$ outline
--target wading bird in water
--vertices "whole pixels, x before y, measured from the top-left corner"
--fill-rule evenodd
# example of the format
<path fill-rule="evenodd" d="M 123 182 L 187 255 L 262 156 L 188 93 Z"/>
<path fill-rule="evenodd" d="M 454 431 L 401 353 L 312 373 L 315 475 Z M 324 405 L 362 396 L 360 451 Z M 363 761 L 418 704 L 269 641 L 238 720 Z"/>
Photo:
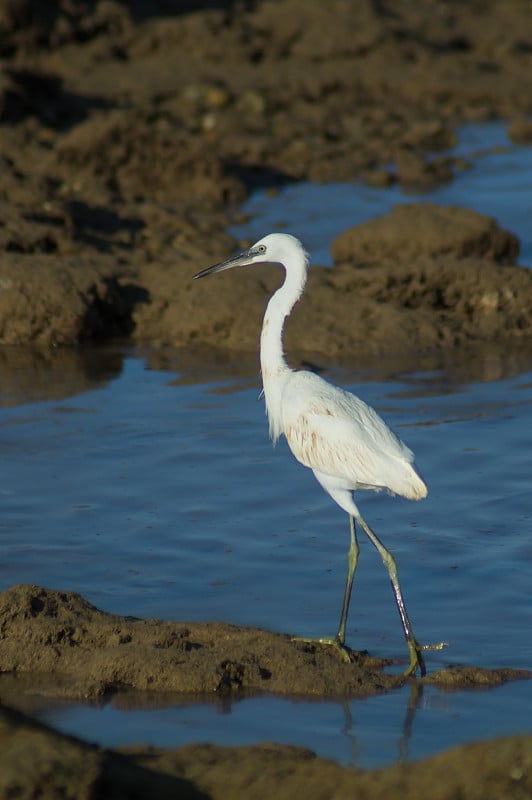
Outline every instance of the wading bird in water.
<path fill-rule="evenodd" d="M 262 263 L 280 264 L 285 269 L 285 280 L 270 299 L 264 316 L 260 344 L 260 358 L 264 393 L 271 437 L 274 443 L 283 435 L 296 459 L 311 470 L 322 487 L 350 517 L 350 545 L 348 553 L 348 571 L 338 632 L 335 637 L 309 640 L 336 647 L 350 661 L 350 651 L 345 642 L 346 625 L 353 581 L 359 553 L 356 530 L 359 525 L 377 549 L 388 572 L 402 624 L 410 659 L 405 675 L 411 675 L 418 667 L 422 676 L 426 673 L 422 650 L 439 649 L 444 645 L 421 646 L 415 638 L 400 588 L 395 560 L 363 518 L 353 498 L 353 493 L 360 489 L 388 492 L 418 501 L 427 495 L 427 487 L 415 468 L 413 454 L 387 426 L 377 413 L 356 396 L 329 383 L 314 373 L 290 369 L 284 357 L 282 337 L 284 322 L 301 296 L 307 280 L 308 256 L 299 240 L 289 234 L 271 233 L 241 253 L 196 274 L 193 278 L 201 278 L 220 271 Z"/>

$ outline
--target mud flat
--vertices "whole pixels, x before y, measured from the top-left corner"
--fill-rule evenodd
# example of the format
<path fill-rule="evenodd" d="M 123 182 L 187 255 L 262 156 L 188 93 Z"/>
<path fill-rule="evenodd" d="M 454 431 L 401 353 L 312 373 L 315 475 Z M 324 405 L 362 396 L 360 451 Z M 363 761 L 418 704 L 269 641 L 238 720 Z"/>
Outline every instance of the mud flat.
<path fill-rule="evenodd" d="M 304 697 L 363 697 L 390 690 L 403 684 L 404 678 L 382 671 L 391 663 L 354 651 L 349 665 L 327 648 L 293 641 L 288 635 L 217 623 L 180 623 L 136 619 L 101 612 L 77 594 L 20 584 L 0 594 L 0 671 L 28 677 L 18 699 L 21 709 L 28 701 L 28 694 L 85 699 L 119 694 L 127 690 L 189 694 L 248 695 L 259 692 Z M 119 753 L 93 747 L 57 733 L 10 707 L 0 707 L 0 793 L 5 796 L 81 797 L 142 797 L 153 796 L 228 797 L 292 797 L 303 792 L 311 797 L 338 797 L 345 792 L 365 791 L 367 797 L 384 797 L 400 791 L 402 797 L 421 796 L 430 789 L 435 797 L 523 797 L 532 786 L 532 737 L 519 737 L 459 748 L 415 765 L 390 768 L 376 772 L 343 769 L 305 749 L 268 744 L 234 749 L 199 744 L 172 751 L 135 748 Z M 433 673 L 425 680 L 410 679 L 412 687 L 427 682 L 450 688 L 492 687 L 510 680 L 532 679 L 532 671 L 454 667 Z M 17 695 L 3 682 L 3 700 L 17 704 Z"/>
<path fill-rule="evenodd" d="M 48 696 L 88 699 L 115 693 L 125 689 L 201 694 L 262 693 L 307 697 L 365 697 L 404 685 L 402 674 L 388 674 L 383 669 L 393 661 L 373 658 L 366 652 L 352 652 L 351 663 L 345 662 L 333 648 L 292 640 L 291 635 L 216 622 L 193 623 L 135 619 L 106 613 L 96 608 L 78 594 L 28 585 L 19 585 L 0 593 L 0 672 L 5 673 L 34 673 L 34 692 L 43 691 Z M 469 666 L 438 670 L 422 681 L 455 688 L 496 685 L 512 680 L 532 678 L 532 670 L 491 669 Z"/>
<path fill-rule="evenodd" d="M 59 345 L 121 336 L 156 344 L 214 344 L 247 351 L 256 349 L 258 319 L 268 293 L 279 277 L 266 269 L 242 280 L 227 275 L 215 288 L 191 286 L 190 275 L 231 252 L 236 243 L 224 232 L 240 203 L 253 188 L 275 186 L 294 180 L 365 180 L 374 185 L 428 186 L 450 180 L 463 163 L 446 152 L 456 140 L 456 127 L 465 121 L 509 117 L 509 131 L 520 143 L 532 140 L 532 50 L 526 34 L 530 21 L 528 6 L 521 2 L 484 3 L 481 15 L 475 6 L 444 3 L 435 8 L 402 3 L 400 8 L 364 3 L 276 2 L 195 4 L 88 2 L 78 6 L 59 1 L 47 5 L 11 0 L 0 16 L 0 149 L 3 169 L 0 190 L 0 344 Z M 340 358 L 364 337 L 374 350 L 449 348 L 470 341 L 516 338 L 524 348 L 530 339 L 531 286 L 524 268 L 504 266 L 497 248 L 438 251 L 430 241 L 446 223 L 436 208 L 424 212 L 417 270 L 405 274 L 405 259 L 390 263 L 379 246 L 368 256 L 376 269 L 357 270 L 356 255 L 344 249 L 332 273 L 315 269 L 309 295 L 290 328 L 290 346 Z M 402 219 L 406 238 L 417 242 L 420 220 Z M 470 211 L 455 211 L 454 220 L 462 229 L 470 224 Z M 378 227 L 383 236 L 396 225 L 393 216 Z M 464 298 L 473 284 L 476 290 L 470 306 Z M 323 323 L 332 325 L 331 337 L 322 337 Z M 516 253 L 514 246 L 504 256 L 510 266 Z M 414 289 L 426 280 L 427 290 Z"/>

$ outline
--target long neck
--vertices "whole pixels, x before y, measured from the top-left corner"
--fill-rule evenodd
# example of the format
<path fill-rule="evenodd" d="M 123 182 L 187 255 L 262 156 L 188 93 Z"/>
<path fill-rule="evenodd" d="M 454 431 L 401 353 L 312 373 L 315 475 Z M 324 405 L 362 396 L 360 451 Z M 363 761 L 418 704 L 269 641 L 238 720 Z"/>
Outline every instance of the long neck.
<path fill-rule="evenodd" d="M 307 280 L 307 263 L 304 254 L 296 260 L 291 261 L 290 269 L 286 270 L 285 281 L 270 299 L 264 317 L 261 335 L 260 350 L 261 369 L 266 406 L 272 439 L 276 441 L 282 432 L 282 425 L 280 401 L 283 381 L 291 371 L 285 359 L 283 347 L 283 330 L 285 320 L 301 296 Z"/>

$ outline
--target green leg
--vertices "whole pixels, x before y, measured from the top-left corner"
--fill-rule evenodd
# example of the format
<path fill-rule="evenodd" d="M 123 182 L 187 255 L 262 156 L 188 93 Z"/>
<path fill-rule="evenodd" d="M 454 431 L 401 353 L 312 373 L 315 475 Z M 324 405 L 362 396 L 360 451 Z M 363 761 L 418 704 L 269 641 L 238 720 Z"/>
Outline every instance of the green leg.
<path fill-rule="evenodd" d="M 350 525 L 350 545 L 348 553 L 348 569 L 341 615 L 338 632 L 335 637 L 318 638 L 294 637 L 296 641 L 301 641 L 326 645 L 336 648 L 341 654 L 345 661 L 351 662 L 350 651 L 345 644 L 345 633 L 352 588 L 353 580 L 358 560 L 359 550 L 355 526 L 355 520 L 353 516 L 349 515 Z"/>
<path fill-rule="evenodd" d="M 345 646 L 345 636 L 347 619 L 352 589 L 353 580 L 358 561 L 359 549 L 356 533 L 355 518 L 349 514 L 350 530 L 350 547 L 348 553 L 348 571 L 345 588 L 340 623 L 336 639 L 341 646 Z"/>
<path fill-rule="evenodd" d="M 409 666 L 405 672 L 405 676 L 409 676 L 414 673 L 418 666 L 422 677 L 426 674 L 426 670 L 424 660 L 421 652 L 422 648 L 416 641 L 401 592 L 396 563 L 391 553 L 385 548 L 376 535 L 363 519 L 358 515 L 357 520 L 367 535 L 378 551 L 389 575 L 401 621 L 410 656 L 410 661 Z"/>

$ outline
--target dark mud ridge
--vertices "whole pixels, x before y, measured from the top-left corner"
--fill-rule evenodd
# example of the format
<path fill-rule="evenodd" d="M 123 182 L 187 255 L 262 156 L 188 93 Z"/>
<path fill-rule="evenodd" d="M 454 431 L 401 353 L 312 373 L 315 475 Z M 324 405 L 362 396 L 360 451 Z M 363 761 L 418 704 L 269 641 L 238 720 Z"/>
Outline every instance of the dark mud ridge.
<path fill-rule="evenodd" d="M 271 744 L 234 748 L 205 745 L 193 745 L 170 751 L 137 748 L 118 752 L 91 746 L 56 732 L 7 707 L 0 707 L 0 796 L 7 798 L 43 798 L 47 800 L 152 800 L 181 799 L 186 800 L 270 800 L 274 797 L 285 800 L 303 796 L 311 800 L 359 797 L 375 800 L 433 798 L 437 800 L 494 800 L 531 797 L 532 792 L 532 737 L 525 736 L 460 747 L 410 766 L 396 766 L 373 772 L 343 768 L 304 749 Z"/>
<path fill-rule="evenodd" d="M 385 662 L 357 652 L 349 665 L 327 648 L 292 641 L 290 636 L 214 622 L 194 624 L 143 620 L 103 613 L 75 593 L 21 585 L 0 593 L 0 670 L 4 673 L 28 673 L 23 696 L 30 694 L 85 699 L 131 689 L 153 692 L 226 694 L 266 692 L 304 696 L 366 696 L 398 687 L 404 678 L 384 673 Z M 0 707 L 0 797 L 184 797 L 211 798 L 332 797 L 363 791 L 365 797 L 400 797 L 469 798 L 525 797 L 532 788 L 532 737 L 521 737 L 459 748 L 412 766 L 393 767 L 376 772 L 344 769 L 303 749 L 273 745 L 233 748 L 196 745 L 170 751 L 137 748 L 120 754 L 84 744 L 50 730 L 9 707 Z M 436 672 L 422 680 L 453 688 L 490 686 L 517 679 L 531 679 L 532 671 L 454 667 Z M 10 702 L 9 685 L 3 683 L 3 702 Z"/>

